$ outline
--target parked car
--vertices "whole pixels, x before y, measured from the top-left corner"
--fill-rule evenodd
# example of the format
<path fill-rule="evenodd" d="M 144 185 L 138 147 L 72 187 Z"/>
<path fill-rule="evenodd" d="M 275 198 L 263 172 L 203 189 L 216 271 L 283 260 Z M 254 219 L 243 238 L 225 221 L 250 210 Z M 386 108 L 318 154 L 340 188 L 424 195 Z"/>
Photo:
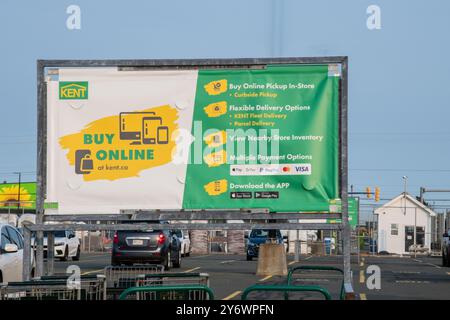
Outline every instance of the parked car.
<path fill-rule="evenodd" d="M 175 233 L 179 240 L 180 240 L 181 250 L 181 255 L 182 257 L 187 256 L 189 256 L 191 252 L 191 244 L 189 234 L 187 230 L 175 230 Z"/>
<path fill-rule="evenodd" d="M 76 235 L 74 231 L 66 230 L 61 231 L 53 231 L 54 237 L 54 257 L 58 258 L 62 261 L 67 261 L 69 257 L 74 261 L 80 260 L 81 249 L 80 240 Z M 44 257 L 47 257 L 48 237 L 48 232 L 44 232 Z M 36 251 L 35 243 L 35 239 L 33 235 L 32 242 L 33 247 Z"/>
<path fill-rule="evenodd" d="M 114 234 L 113 241 L 111 264 L 114 265 L 122 265 L 120 264 L 132 265 L 135 263 L 156 263 L 164 265 L 166 271 L 172 267 L 177 268 L 181 267 L 181 243 L 174 231 L 162 230 L 130 231 L 118 231 Z"/>
<path fill-rule="evenodd" d="M 251 261 L 253 257 L 258 258 L 259 248 L 260 244 L 263 244 L 268 242 L 272 239 L 275 243 L 282 244 L 287 237 L 285 236 L 283 237 L 280 230 L 258 229 L 253 229 L 248 236 L 244 236 L 247 238 L 246 249 L 246 257 L 247 261 Z"/>
<path fill-rule="evenodd" d="M 450 267 L 450 229 L 445 233 L 443 234 L 442 251 L 442 265 L 445 267 Z"/>
<path fill-rule="evenodd" d="M 19 231 L 16 228 L 6 224 L 0 224 L 0 283 L 19 281 L 23 280 L 22 274 L 23 268 L 23 253 L 24 243 L 23 238 Z M 34 277 L 34 259 L 32 254 L 32 272 L 31 277 Z"/>

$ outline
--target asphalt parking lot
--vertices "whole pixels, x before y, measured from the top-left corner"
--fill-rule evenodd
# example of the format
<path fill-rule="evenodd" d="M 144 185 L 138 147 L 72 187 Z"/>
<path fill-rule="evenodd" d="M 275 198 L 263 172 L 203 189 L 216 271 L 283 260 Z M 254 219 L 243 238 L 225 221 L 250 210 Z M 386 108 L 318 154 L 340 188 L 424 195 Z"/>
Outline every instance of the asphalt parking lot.
<path fill-rule="evenodd" d="M 417 257 L 361 256 L 359 260 L 357 256 L 352 256 L 353 285 L 357 299 L 365 300 L 394 299 L 450 299 L 450 268 L 441 267 L 441 261 L 439 257 Z M 240 299 L 242 292 L 245 288 L 255 284 L 269 284 L 282 283 L 286 282 L 286 277 L 272 276 L 262 277 L 256 275 L 257 261 L 246 261 L 245 256 L 239 255 L 209 254 L 211 255 L 193 255 L 183 258 L 181 268 L 170 270 L 178 272 L 204 272 L 209 274 L 210 280 L 210 286 L 214 291 L 216 299 Z M 80 261 L 75 263 L 71 261 L 63 262 L 55 261 L 55 273 L 64 273 L 69 265 L 75 264 L 79 266 L 82 274 L 91 274 L 102 273 L 104 267 L 110 263 L 110 253 L 83 253 Z M 316 271 L 312 272 L 303 272 L 293 278 L 294 284 L 304 284 L 319 285 L 328 289 L 335 299 L 339 296 L 339 285 L 340 277 L 335 273 Z M 342 256 L 301 256 L 300 262 L 293 262 L 293 256 L 288 256 L 288 267 L 300 265 L 324 265 L 341 267 Z M 366 274 L 367 266 L 375 265 L 379 267 L 381 272 L 381 288 L 371 290 L 365 285 L 370 274 Z M 269 294 L 256 292 L 250 295 L 249 299 L 283 299 L 282 293 Z M 291 293 L 289 299 L 321 299 L 322 297 L 315 293 Z"/>

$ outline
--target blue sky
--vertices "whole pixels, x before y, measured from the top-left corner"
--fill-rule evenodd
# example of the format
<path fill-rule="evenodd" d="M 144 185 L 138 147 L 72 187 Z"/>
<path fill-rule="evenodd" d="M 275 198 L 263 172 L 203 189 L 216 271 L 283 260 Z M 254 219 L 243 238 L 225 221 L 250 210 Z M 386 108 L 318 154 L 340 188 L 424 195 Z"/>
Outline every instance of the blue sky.
<path fill-rule="evenodd" d="M 36 168 L 36 59 L 174 58 L 212 58 L 349 55 L 349 182 L 359 191 L 366 186 L 381 187 L 381 198 L 390 198 L 403 191 L 403 175 L 408 175 L 408 192 L 418 194 L 420 186 L 435 188 L 450 188 L 450 157 L 448 120 L 450 113 L 450 43 L 448 39 L 450 28 L 450 2 L 445 0 L 395 0 L 317 0 L 313 1 L 231 0 L 225 2 L 205 1 L 74 1 L 51 0 L 33 1 L 2 0 L 0 4 L 0 27 L 1 43 L 0 58 L 3 63 L 0 81 L 0 180 L 15 181 L 18 177 L 11 172 L 24 171 L 24 180 L 34 180 Z M 73 4 L 81 7 L 81 30 L 67 30 L 66 25 L 66 8 Z M 373 3 L 381 8 L 381 30 L 370 30 L 366 27 L 367 7 Z M 447 194 L 429 195 L 429 199 L 446 198 Z M 442 209 L 448 202 L 435 202 Z"/>

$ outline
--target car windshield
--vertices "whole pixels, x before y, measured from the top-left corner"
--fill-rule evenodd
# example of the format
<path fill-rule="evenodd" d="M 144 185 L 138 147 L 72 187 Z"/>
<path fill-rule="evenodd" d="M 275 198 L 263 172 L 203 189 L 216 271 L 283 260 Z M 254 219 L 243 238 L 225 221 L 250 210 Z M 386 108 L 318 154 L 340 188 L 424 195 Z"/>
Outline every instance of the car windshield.
<path fill-rule="evenodd" d="M 254 229 L 256 230 L 252 230 L 250 237 L 253 238 L 267 238 L 269 234 L 270 230 L 262 229 Z M 280 237 L 280 231 L 278 230 L 276 230 L 276 233 L 277 237 Z"/>
<path fill-rule="evenodd" d="M 54 237 L 66 237 L 65 231 L 54 231 L 53 234 L 54 232 Z M 46 238 L 48 236 L 48 232 L 44 232 L 44 237 Z"/>

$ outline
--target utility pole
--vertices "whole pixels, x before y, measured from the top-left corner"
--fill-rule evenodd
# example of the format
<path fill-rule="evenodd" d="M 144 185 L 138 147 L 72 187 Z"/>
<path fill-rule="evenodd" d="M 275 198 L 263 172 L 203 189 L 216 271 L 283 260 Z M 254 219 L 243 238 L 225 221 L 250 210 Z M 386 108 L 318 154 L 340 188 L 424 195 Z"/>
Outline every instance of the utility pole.
<path fill-rule="evenodd" d="M 14 174 L 18 174 L 18 194 L 17 209 L 20 209 L 20 197 L 21 181 L 21 172 L 14 172 Z"/>
<path fill-rule="evenodd" d="M 414 257 L 417 258 L 417 240 L 416 242 L 417 236 L 417 207 L 413 208 L 415 209 L 415 213 L 414 230 Z"/>

